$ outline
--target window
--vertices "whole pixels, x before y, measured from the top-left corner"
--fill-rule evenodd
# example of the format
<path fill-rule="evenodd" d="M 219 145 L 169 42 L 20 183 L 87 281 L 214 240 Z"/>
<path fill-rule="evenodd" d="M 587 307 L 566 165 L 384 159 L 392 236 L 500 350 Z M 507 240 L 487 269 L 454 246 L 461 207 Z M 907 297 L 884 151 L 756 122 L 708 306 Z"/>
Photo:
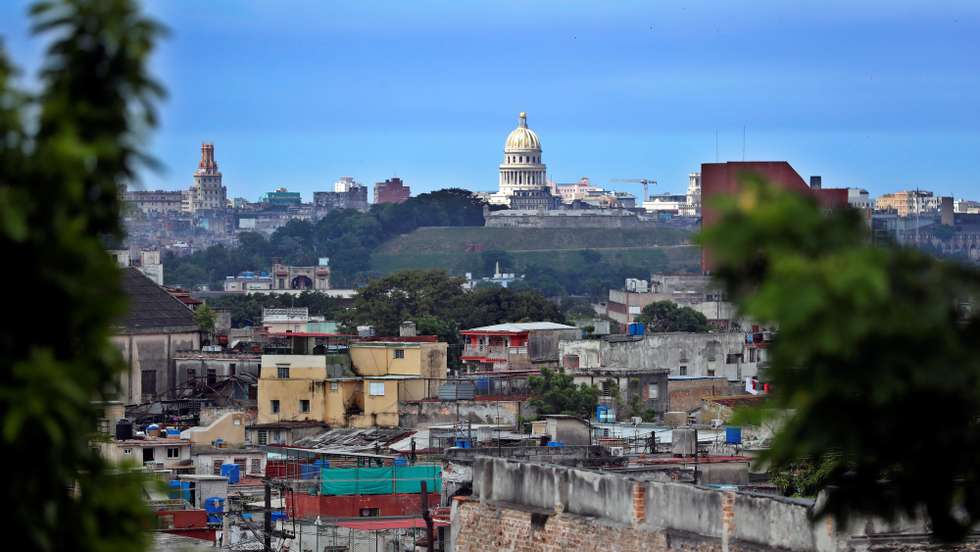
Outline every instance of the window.
<path fill-rule="evenodd" d="M 221 475 L 221 467 L 223 464 L 223 460 L 219 459 L 217 460 L 213 460 L 212 468 L 213 470 L 213 475 Z"/>
<path fill-rule="evenodd" d="M 685 366 L 683 365 L 679 367 L 679 375 L 686 376 L 687 374 L 687 366 Z"/>
<path fill-rule="evenodd" d="M 393 358 L 396 359 L 401 359 L 405 358 L 405 353 L 404 349 L 395 349 L 393 352 Z"/>
<path fill-rule="evenodd" d="M 268 445 L 268 434 L 267 430 L 259 430 L 257 433 L 258 445 Z"/>
<path fill-rule="evenodd" d="M 236 374 L 236 367 L 237 369 L 236 363 L 230 363 L 229 366 L 229 376 L 235 376 Z"/>
<path fill-rule="evenodd" d="M 150 447 L 143 448 L 143 462 L 151 462 L 155 460 L 154 452 L 154 448 Z"/>
<path fill-rule="evenodd" d="M 330 392 L 334 392 L 338 391 L 339 387 L 339 383 L 335 381 L 334 382 L 330 382 Z"/>
<path fill-rule="evenodd" d="M 238 466 L 240 474 L 246 474 L 246 462 L 247 462 L 246 458 L 234 458 L 233 463 Z"/>
<path fill-rule="evenodd" d="M 196 370 L 193 368 L 188 368 L 187 371 L 187 380 L 190 381 L 196 379 Z"/>
<path fill-rule="evenodd" d="M 715 376 L 715 370 L 710 368 L 707 370 L 707 374 L 710 378 L 711 377 Z"/>
<path fill-rule="evenodd" d="M 217 370 L 209 368 L 207 371 L 207 385 L 212 386 L 216 384 L 217 376 Z"/>
<path fill-rule="evenodd" d="M 167 450 L 167 457 L 170 458 L 179 458 L 180 456 L 180 449 L 177 447 L 168 447 Z"/>
<path fill-rule="evenodd" d="M 277 365 L 277 378 L 284 379 L 289 379 L 289 365 Z"/>
<path fill-rule="evenodd" d="M 271 400 L 270 402 L 271 410 L 273 414 L 278 414 L 280 411 L 280 401 L 278 400 Z"/>
<path fill-rule="evenodd" d="M 648 396 L 647 398 L 652 400 L 659 398 L 659 388 L 656 383 L 648 384 Z"/>
<path fill-rule="evenodd" d="M 385 387 L 384 382 L 370 382 L 369 387 L 369 396 L 385 396 Z"/>
<path fill-rule="evenodd" d="M 310 410 L 310 401 L 308 400 L 300 400 L 299 403 L 299 407 L 301 412 L 304 413 L 308 413 Z"/>
<path fill-rule="evenodd" d="M 379 508 L 360 508 L 360 517 L 377 517 L 380 515 Z"/>
<path fill-rule="evenodd" d="M 736 364 L 742 362 L 742 353 L 730 353 L 726 355 L 726 364 Z"/>
<path fill-rule="evenodd" d="M 261 470 L 261 460 L 257 458 L 253 458 L 251 461 L 251 468 L 250 473 L 254 474 L 261 475 L 262 471 Z"/>
<path fill-rule="evenodd" d="M 143 370 L 141 374 L 141 384 L 142 394 L 156 395 L 157 389 L 156 370 Z"/>
<path fill-rule="evenodd" d="M 124 448 L 123 450 L 123 454 L 127 455 L 131 455 L 132 453 L 132 449 L 130 448 Z"/>

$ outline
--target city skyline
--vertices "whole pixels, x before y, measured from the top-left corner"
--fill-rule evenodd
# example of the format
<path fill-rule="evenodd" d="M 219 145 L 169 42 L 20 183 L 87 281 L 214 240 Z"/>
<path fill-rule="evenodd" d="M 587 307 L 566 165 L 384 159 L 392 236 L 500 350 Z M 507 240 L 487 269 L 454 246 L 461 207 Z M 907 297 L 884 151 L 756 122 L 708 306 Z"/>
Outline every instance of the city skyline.
<path fill-rule="evenodd" d="M 744 127 L 746 160 L 787 160 L 804 176 L 822 174 L 825 187 L 864 187 L 874 195 L 915 187 L 968 199 L 976 187 L 974 154 L 980 146 L 980 115 L 971 102 L 980 90 L 974 35 L 980 30 L 980 7 L 963 2 L 850 5 L 835 1 L 816 7 L 784 6 L 776 2 L 739 3 L 720 10 L 706 3 L 627 3 L 608 6 L 503 3 L 461 6 L 447 3 L 352 5 L 295 4 L 288 12 L 273 4 L 209 3 L 188 11 L 188 3 L 149 3 L 147 8 L 172 30 L 153 62 L 170 95 L 161 112 L 161 127 L 147 148 L 165 165 L 165 174 L 143 173 L 145 189 L 184 189 L 191 183 L 201 141 L 213 142 L 230 195 L 253 199 L 282 185 L 308 198 L 347 174 L 368 185 L 398 175 L 417 193 L 454 186 L 483 191 L 495 191 L 504 139 L 522 110 L 541 139 L 550 179 L 567 183 L 587 175 L 599 186 L 614 178 L 655 178 L 661 183 L 651 193 L 683 192 L 687 174 L 716 159 L 716 131 L 719 161 L 742 160 Z M 0 6 L 6 48 L 20 61 L 28 84 L 44 47 L 28 35 L 25 1 Z M 635 187 L 613 187 L 636 193 Z"/>

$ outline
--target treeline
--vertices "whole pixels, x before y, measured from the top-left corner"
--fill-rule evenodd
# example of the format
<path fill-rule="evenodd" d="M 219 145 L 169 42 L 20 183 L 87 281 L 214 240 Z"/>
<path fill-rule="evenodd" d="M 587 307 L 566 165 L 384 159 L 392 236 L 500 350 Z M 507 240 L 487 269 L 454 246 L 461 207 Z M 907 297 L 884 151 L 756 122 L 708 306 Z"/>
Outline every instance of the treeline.
<path fill-rule="evenodd" d="M 603 262 L 602 254 L 594 250 L 582 250 L 574 254 L 579 257 L 576 262 L 564 268 L 560 268 L 535 263 L 521 264 L 509 252 L 493 250 L 484 252 L 481 256 L 481 266 L 485 274 L 492 274 L 495 266 L 499 261 L 502 271 L 522 273 L 525 278 L 510 285 L 513 290 L 533 289 L 549 297 L 563 297 L 576 296 L 604 300 L 608 294 L 608 290 L 622 288 L 626 278 L 635 278 L 648 279 L 651 273 L 667 270 L 669 262 L 665 253 L 656 251 L 654 260 L 642 263 L 611 263 Z"/>
<path fill-rule="evenodd" d="M 273 258 L 290 265 L 313 265 L 320 257 L 329 257 L 335 287 L 354 287 L 365 284 L 374 274 L 370 273 L 370 255 L 381 243 L 397 235 L 407 233 L 423 226 L 482 226 L 484 203 L 470 192 L 460 189 L 445 189 L 413 197 L 401 204 L 376 204 L 367 212 L 348 210 L 332 211 L 316 222 L 293 220 L 277 230 L 268 238 L 258 233 L 241 233 L 238 247 L 214 246 L 187 256 L 164 255 L 165 279 L 168 284 L 189 287 L 207 284 L 219 290 L 226 276 L 249 270 L 260 271 L 269 270 Z"/>

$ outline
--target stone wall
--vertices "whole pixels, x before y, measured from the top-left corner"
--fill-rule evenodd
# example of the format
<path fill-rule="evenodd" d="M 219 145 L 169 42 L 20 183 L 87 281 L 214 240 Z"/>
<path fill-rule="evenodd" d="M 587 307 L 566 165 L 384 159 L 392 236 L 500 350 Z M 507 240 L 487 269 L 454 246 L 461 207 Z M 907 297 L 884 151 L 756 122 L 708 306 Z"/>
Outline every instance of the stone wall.
<path fill-rule="evenodd" d="M 633 213 L 626 211 L 611 209 L 598 210 L 521 211 L 509 210 L 491 212 L 486 217 L 485 226 L 490 227 L 523 228 L 616 228 L 655 229 L 665 227 L 658 222 L 642 219 Z"/>
<path fill-rule="evenodd" d="M 595 550 L 786 551 L 840 551 L 896 549 L 939 550 L 923 533 L 924 524 L 905 520 L 890 525 L 877 520 L 856 520 L 844 529 L 829 520 L 811 521 L 810 516 L 812 501 L 706 488 L 682 483 L 645 480 L 625 475 L 484 457 L 476 459 L 473 469 L 473 498 L 456 498 L 452 508 L 452 544 L 455 551 L 522 550 L 587 551 Z M 976 550 L 975 538 L 960 546 L 941 548 L 945 550 Z"/>

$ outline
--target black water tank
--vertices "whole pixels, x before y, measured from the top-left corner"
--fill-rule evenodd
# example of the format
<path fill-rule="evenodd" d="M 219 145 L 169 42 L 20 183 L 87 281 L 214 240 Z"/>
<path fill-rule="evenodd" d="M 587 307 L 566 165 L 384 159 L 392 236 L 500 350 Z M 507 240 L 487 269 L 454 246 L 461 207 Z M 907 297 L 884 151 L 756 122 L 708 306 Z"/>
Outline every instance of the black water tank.
<path fill-rule="evenodd" d="M 133 424 L 130 420 L 123 418 L 116 423 L 115 432 L 115 436 L 116 440 L 127 440 L 133 438 Z"/>

